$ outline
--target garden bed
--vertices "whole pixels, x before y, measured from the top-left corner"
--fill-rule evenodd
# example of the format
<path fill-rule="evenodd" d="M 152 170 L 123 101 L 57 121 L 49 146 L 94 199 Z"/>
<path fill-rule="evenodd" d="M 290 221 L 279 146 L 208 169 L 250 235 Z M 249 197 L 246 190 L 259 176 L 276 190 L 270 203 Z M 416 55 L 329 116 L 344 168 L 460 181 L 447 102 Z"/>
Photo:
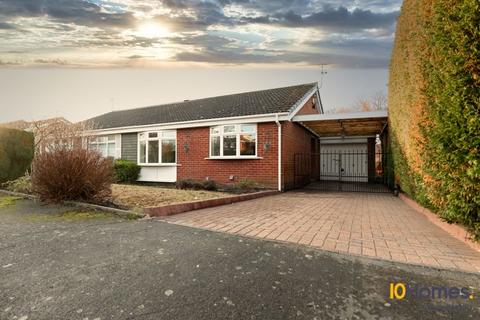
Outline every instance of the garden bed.
<path fill-rule="evenodd" d="M 83 206 L 95 209 L 111 211 L 118 214 L 127 215 L 134 213 L 140 216 L 147 214 L 153 216 L 162 216 L 175 214 L 188 211 L 211 207 L 258 198 L 276 193 L 277 191 L 268 190 L 251 187 L 247 188 L 235 187 L 230 186 L 218 191 L 214 191 L 199 189 L 178 189 L 172 184 L 167 185 L 163 184 L 111 184 L 111 196 L 100 201 L 92 202 L 65 201 L 65 203 L 77 206 Z M 31 182 L 29 177 L 22 177 L 14 181 L 3 185 L 6 193 L 37 198 L 32 192 Z M 193 185 L 198 187 L 203 185 L 198 183 Z"/>
<path fill-rule="evenodd" d="M 121 207 L 130 209 L 137 208 L 156 207 L 174 204 L 197 201 L 215 199 L 229 196 L 231 194 L 224 192 L 200 190 L 183 190 L 165 186 L 148 186 L 136 185 L 112 184 L 112 202 Z"/>
<path fill-rule="evenodd" d="M 246 190 L 232 189 L 232 192 L 182 189 L 176 189 L 172 187 L 164 186 L 152 186 L 130 185 L 112 184 L 112 205 L 118 206 L 131 210 L 141 209 L 142 212 L 151 216 L 165 216 L 177 214 L 189 211 L 229 204 L 242 201 L 250 200 L 278 193 L 278 191 L 270 190 L 265 190 L 259 191 L 254 189 L 250 190 Z"/>

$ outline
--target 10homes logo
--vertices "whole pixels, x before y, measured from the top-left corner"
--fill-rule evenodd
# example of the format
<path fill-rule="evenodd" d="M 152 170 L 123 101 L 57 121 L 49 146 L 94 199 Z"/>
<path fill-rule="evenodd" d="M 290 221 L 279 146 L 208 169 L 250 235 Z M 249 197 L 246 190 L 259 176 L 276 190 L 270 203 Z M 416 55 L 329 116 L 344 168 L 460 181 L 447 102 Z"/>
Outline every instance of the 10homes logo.
<path fill-rule="evenodd" d="M 475 300 L 475 295 L 472 289 L 461 287 L 455 287 L 433 286 L 412 285 L 403 283 L 390 283 L 389 292 L 389 298 L 393 300 L 401 300 L 412 297 L 415 298 L 424 298 L 439 299 L 443 298 L 448 299 L 464 299 Z"/>

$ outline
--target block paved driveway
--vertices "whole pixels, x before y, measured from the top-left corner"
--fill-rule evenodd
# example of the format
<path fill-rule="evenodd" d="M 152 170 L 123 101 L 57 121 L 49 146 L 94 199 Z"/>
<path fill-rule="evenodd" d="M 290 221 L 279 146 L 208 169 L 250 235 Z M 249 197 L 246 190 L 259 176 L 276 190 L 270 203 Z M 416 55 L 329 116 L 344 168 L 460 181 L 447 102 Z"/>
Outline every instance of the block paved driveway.
<path fill-rule="evenodd" d="M 167 222 L 212 230 L 254 237 L 302 244 L 326 250 L 373 257 L 395 261 L 475 272 L 480 272 L 480 253 L 474 250 L 436 226 L 419 213 L 391 194 L 341 193 L 324 193 L 313 191 L 302 190 L 229 205 L 194 211 L 164 218 Z"/>

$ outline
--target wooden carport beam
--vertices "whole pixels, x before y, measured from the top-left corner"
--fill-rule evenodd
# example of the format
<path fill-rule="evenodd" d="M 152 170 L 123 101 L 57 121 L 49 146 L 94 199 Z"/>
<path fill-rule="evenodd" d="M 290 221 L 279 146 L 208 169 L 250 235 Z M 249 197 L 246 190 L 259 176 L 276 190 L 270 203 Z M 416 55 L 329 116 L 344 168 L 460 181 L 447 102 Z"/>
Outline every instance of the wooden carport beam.
<path fill-rule="evenodd" d="M 385 110 L 381 110 L 379 111 L 357 112 L 348 113 L 316 114 L 302 115 L 298 115 L 292 118 L 292 121 L 299 122 L 323 120 L 337 120 L 358 119 L 381 118 L 387 118 L 389 113 Z"/>
<path fill-rule="evenodd" d="M 340 120 L 339 123 L 340 123 L 341 131 L 341 136 L 346 136 L 345 128 L 343 123 L 344 122 Z"/>
<path fill-rule="evenodd" d="M 383 111 L 362 112 L 333 114 L 321 114 L 303 115 L 295 116 L 292 121 L 301 123 L 306 127 L 313 131 L 319 136 L 348 136 L 371 135 L 379 134 L 383 130 L 388 118 L 388 112 L 383 110 Z"/>

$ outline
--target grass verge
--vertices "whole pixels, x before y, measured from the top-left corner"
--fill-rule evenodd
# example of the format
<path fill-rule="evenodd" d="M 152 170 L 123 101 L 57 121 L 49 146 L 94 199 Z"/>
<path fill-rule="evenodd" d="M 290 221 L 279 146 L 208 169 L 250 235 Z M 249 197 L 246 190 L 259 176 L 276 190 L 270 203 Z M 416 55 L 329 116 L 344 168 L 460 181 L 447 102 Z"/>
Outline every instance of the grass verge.
<path fill-rule="evenodd" d="M 16 202 L 20 200 L 22 200 L 23 199 L 19 197 L 7 196 L 5 197 L 0 197 L 0 209 L 2 208 L 6 208 L 6 207 L 15 205 Z"/>

